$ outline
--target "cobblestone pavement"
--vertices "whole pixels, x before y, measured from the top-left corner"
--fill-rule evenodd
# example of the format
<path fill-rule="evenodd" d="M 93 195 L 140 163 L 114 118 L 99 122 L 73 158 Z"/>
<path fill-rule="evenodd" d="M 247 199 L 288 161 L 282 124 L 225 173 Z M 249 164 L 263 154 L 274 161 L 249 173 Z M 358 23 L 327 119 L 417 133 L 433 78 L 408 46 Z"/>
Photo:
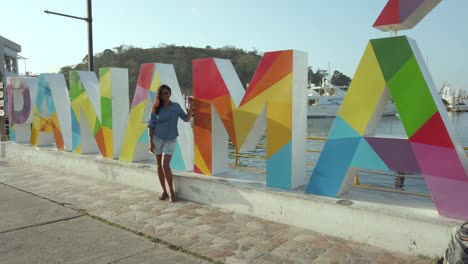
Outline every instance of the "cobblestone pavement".
<path fill-rule="evenodd" d="M 176 203 L 157 200 L 158 194 L 89 177 L 54 171 L 48 168 L 11 161 L 0 158 L 0 182 L 57 202 L 67 204 L 75 208 L 84 210 L 90 214 L 190 251 L 224 263 L 392 263 L 431 263 L 431 260 L 390 252 L 374 247 L 323 235 L 315 232 L 269 221 L 230 211 L 196 203 L 180 200 Z"/>

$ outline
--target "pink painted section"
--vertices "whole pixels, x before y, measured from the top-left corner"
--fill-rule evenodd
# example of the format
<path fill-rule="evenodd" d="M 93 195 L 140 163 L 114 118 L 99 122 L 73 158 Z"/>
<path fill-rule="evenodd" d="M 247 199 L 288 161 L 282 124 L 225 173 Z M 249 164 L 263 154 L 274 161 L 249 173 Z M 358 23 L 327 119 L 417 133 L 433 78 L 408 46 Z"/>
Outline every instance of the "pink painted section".
<path fill-rule="evenodd" d="M 411 143 L 414 152 L 417 159 L 423 175 L 429 175 L 442 178 L 443 179 L 449 179 L 463 181 L 468 181 L 468 177 L 466 173 L 456 149 L 452 148 L 448 148 L 428 145 L 416 143 Z M 468 188 L 464 191 L 468 193 Z"/>
<path fill-rule="evenodd" d="M 132 103 L 132 107 L 136 106 L 137 105 L 143 101 L 148 97 L 149 93 L 149 91 L 138 85 L 137 86 L 135 91 L 134 98 Z"/>
<path fill-rule="evenodd" d="M 455 180 L 439 177 L 434 176 L 424 175 L 425 180 L 432 196 L 434 202 L 439 213 L 443 216 L 450 218 L 459 219 L 459 220 L 468 221 L 468 180 Z"/>

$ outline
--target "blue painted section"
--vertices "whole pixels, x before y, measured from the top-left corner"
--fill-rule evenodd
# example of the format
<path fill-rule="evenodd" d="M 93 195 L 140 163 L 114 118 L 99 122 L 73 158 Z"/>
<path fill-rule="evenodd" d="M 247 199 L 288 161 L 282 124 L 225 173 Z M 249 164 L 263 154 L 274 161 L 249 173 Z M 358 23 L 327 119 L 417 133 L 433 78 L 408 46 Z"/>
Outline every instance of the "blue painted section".
<path fill-rule="evenodd" d="M 180 147 L 178 142 L 177 142 L 170 164 L 171 168 L 175 170 L 183 171 L 187 171 L 186 167 L 185 166 L 184 161 Z"/>
<path fill-rule="evenodd" d="M 39 79 L 38 84 L 38 90 L 36 100 L 36 104 L 39 112 L 42 117 L 51 117 L 53 113 L 57 112 L 56 111 L 55 106 L 53 99 L 51 90 L 49 84 L 46 80 L 45 76 L 41 76 Z M 44 97 L 45 99 L 46 109 L 47 113 L 43 113 L 44 107 L 43 108 L 44 101 Z"/>
<path fill-rule="evenodd" d="M 327 140 L 322 151 L 317 164 L 313 172 L 305 191 L 306 193 L 331 197 L 336 197 L 338 192 L 342 185 L 345 177 L 361 140 L 361 138 L 346 138 L 344 139 L 331 139 Z"/>
<path fill-rule="evenodd" d="M 286 190 L 291 190 L 291 182 L 292 174 L 291 176 L 292 169 L 291 165 L 292 163 L 291 142 L 290 142 L 284 146 L 267 161 L 267 172 L 266 183 L 267 187 L 279 188 Z"/>
<path fill-rule="evenodd" d="M 12 142 L 16 142 L 16 133 L 14 127 L 10 127 L 9 131 L 10 141 Z"/>
<path fill-rule="evenodd" d="M 44 94 L 46 97 L 47 111 L 47 116 L 52 116 L 56 111 L 55 104 L 53 100 L 52 93 L 49 86 L 48 85 L 45 89 Z"/>
<path fill-rule="evenodd" d="M 334 122 L 328 137 L 328 139 L 352 138 L 360 138 L 361 136 L 358 132 L 351 127 L 348 123 L 341 118 L 341 117 L 337 116 Z"/>
<path fill-rule="evenodd" d="M 149 143 L 149 137 L 148 130 L 145 130 L 140 137 L 137 142 L 139 142 L 144 143 L 149 145 L 150 141 Z"/>
<path fill-rule="evenodd" d="M 364 138 L 362 138 L 357 149 L 353 159 L 350 166 L 354 167 L 366 169 L 381 170 L 390 170 L 383 161 L 369 144 Z"/>
<path fill-rule="evenodd" d="M 71 116 L 72 134 L 72 151 L 76 150 L 81 144 L 81 136 L 80 125 L 75 114 L 73 110 L 71 108 Z"/>
<path fill-rule="evenodd" d="M 156 93 L 151 91 L 149 93 L 151 98 L 151 102 L 154 102 L 155 101 Z"/>

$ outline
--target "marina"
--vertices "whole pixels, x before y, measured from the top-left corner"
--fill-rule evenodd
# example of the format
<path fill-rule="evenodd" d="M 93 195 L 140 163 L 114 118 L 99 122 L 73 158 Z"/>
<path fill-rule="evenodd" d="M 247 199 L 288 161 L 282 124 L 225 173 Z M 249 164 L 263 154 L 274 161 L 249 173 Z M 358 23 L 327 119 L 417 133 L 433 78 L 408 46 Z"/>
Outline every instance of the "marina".
<path fill-rule="evenodd" d="M 456 88 L 451 87 L 448 82 L 444 82 L 443 86 L 442 87 L 439 92 L 444 103 L 448 111 L 455 112 L 467 112 L 468 110 L 468 98 L 466 92 L 466 90 L 463 90 Z"/>
<path fill-rule="evenodd" d="M 307 116 L 311 118 L 318 117 L 336 117 L 340 107 L 345 97 L 348 86 L 336 86 L 331 84 L 325 79 L 320 86 L 309 85 L 307 88 L 308 104 Z M 385 107 L 383 116 L 393 116 L 397 114 L 396 108 L 391 99 Z"/>

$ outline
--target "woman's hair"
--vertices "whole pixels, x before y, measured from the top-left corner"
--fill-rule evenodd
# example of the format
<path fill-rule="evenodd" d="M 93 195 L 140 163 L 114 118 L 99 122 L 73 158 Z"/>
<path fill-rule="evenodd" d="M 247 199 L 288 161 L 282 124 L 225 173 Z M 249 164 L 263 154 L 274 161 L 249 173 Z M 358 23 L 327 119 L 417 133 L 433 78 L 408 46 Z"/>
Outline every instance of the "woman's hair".
<path fill-rule="evenodd" d="M 158 115 L 161 108 L 163 104 L 162 105 L 161 98 L 161 94 L 163 90 L 167 90 L 169 93 L 169 94 L 173 93 L 171 92 L 171 88 L 167 85 L 163 84 L 158 88 L 157 93 L 156 99 L 152 109 L 152 112 Z"/>

